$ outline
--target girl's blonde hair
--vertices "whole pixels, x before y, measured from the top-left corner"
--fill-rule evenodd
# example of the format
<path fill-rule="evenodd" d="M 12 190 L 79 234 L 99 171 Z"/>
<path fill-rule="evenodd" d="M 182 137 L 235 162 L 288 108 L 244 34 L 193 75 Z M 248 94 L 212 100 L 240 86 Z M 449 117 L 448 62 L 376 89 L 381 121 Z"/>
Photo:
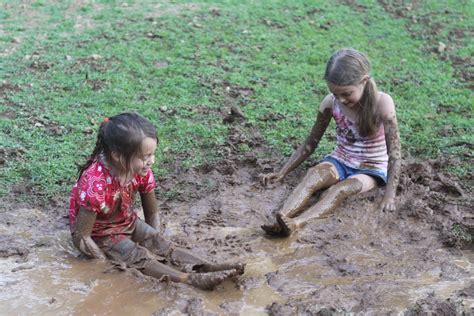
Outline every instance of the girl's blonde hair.
<path fill-rule="evenodd" d="M 335 52 L 330 58 L 327 63 L 324 79 L 332 84 L 340 86 L 359 85 L 366 75 L 368 78 L 360 102 L 360 111 L 358 119 L 359 133 L 363 136 L 373 135 L 380 124 L 380 120 L 376 104 L 377 88 L 375 82 L 370 76 L 371 67 L 366 55 L 352 48 L 344 48 Z"/>

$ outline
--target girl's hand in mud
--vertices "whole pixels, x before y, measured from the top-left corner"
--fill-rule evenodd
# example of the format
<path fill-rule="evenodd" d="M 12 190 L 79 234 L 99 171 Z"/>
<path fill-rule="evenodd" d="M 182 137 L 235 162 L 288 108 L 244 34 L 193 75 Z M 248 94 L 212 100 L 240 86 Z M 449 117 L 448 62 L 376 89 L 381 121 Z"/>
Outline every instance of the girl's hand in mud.
<path fill-rule="evenodd" d="M 285 175 L 279 172 L 277 173 L 260 174 L 259 176 L 261 180 L 262 184 L 266 186 L 271 183 L 273 184 L 277 182 L 282 182 L 285 176 Z"/>
<path fill-rule="evenodd" d="M 161 226 L 160 217 L 155 213 L 149 220 L 147 223 L 155 229 L 159 231 L 161 230 Z"/>
<path fill-rule="evenodd" d="M 394 198 L 392 198 L 384 197 L 380 205 L 380 209 L 381 211 L 385 211 L 392 212 L 396 210 L 396 207 Z"/>
<path fill-rule="evenodd" d="M 85 237 L 81 239 L 80 250 L 87 255 L 95 259 L 104 260 L 106 259 L 106 256 L 90 237 Z"/>

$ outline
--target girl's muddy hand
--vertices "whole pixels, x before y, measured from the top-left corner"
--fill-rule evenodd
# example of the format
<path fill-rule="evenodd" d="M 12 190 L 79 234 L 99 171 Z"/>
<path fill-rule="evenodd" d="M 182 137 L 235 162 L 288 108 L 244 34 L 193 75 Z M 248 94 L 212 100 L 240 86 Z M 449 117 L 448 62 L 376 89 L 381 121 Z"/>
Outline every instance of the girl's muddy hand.
<path fill-rule="evenodd" d="M 278 173 L 270 173 L 268 174 L 263 174 L 259 175 L 261 181 L 265 186 L 271 183 L 280 182 L 282 181 L 284 177 L 282 174 Z"/>
<path fill-rule="evenodd" d="M 87 238 L 83 238 L 84 245 L 86 249 L 84 252 L 93 258 L 101 260 L 105 260 L 106 258 L 106 256 L 105 255 L 90 237 L 85 237 Z"/>
<path fill-rule="evenodd" d="M 384 198 L 381 203 L 380 206 L 381 211 L 387 211 L 392 212 L 396 210 L 396 206 L 395 203 L 394 198 Z"/>

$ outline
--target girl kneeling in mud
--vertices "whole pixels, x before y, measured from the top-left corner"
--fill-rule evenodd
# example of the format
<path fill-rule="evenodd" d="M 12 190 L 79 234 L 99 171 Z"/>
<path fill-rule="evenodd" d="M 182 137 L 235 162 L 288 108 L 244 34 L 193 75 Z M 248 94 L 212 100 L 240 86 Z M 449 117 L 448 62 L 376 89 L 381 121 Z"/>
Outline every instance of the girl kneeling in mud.
<path fill-rule="evenodd" d="M 287 174 L 298 166 L 313 153 L 333 117 L 336 123 L 337 144 L 335 150 L 327 156 L 317 165 L 309 169 L 305 176 L 290 195 L 276 215 L 276 224 L 262 225 L 262 229 L 270 235 L 288 236 L 294 231 L 302 227 L 311 219 L 324 217 L 332 213 L 347 197 L 374 189 L 378 183 L 386 184 L 385 194 L 381 203 L 381 210 L 395 211 L 395 196 L 399 178 L 401 163 L 400 142 L 394 102 L 388 94 L 377 91 L 374 80 L 370 76 L 370 64 L 365 55 L 353 49 L 340 49 L 331 56 L 327 64 L 324 78 L 331 93 L 324 98 L 319 108 L 315 124 L 306 140 L 293 154 L 279 172 L 263 175 L 262 180 L 265 185 L 270 182 L 281 182 Z M 321 189 L 326 189 L 317 203 L 298 216 L 313 194 Z"/>
<path fill-rule="evenodd" d="M 147 275 L 158 278 L 168 276 L 172 281 L 190 284 L 201 289 L 212 289 L 227 278 L 243 273 L 245 264 L 213 264 L 190 253 L 162 237 L 159 231 L 159 218 L 156 198 L 154 192 L 156 185 L 151 167 L 154 162 L 158 139 L 155 128 L 148 120 L 135 113 L 123 113 L 104 120 L 99 129 L 96 145 L 90 158 L 80 169 L 78 179 L 72 190 L 69 214 L 73 243 L 86 256 L 99 259 L 109 258 L 125 262 L 128 266 L 136 268 Z M 140 220 L 133 208 L 133 199 L 138 190 L 145 216 L 145 221 Z M 178 263 L 189 269 L 187 273 L 168 266 L 164 262 Z"/>

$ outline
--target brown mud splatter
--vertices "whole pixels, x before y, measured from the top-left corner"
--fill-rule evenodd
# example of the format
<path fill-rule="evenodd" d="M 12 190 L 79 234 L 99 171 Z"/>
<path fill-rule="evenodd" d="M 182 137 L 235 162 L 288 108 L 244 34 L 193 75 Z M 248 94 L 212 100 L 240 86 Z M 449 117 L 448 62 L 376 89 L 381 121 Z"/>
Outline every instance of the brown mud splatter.
<path fill-rule="evenodd" d="M 376 207 L 383 195 L 383 188 L 346 200 L 331 217 L 312 221 L 290 238 L 268 238 L 259 226 L 270 220 L 307 169 L 299 168 L 289 175 L 284 184 L 266 188 L 259 183 L 258 175 L 281 167 L 281 158 L 272 153 L 256 130 L 243 120 L 231 126 L 221 161 L 186 170 L 175 161 L 166 166 L 172 173 L 158 179 L 157 195 L 161 204 L 163 233 L 170 239 L 200 255 L 215 261 L 244 261 L 248 263 L 246 273 L 235 281 L 222 284 L 215 292 L 205 293 L 185 285 L 158 281 L 142 275 L 137 271 L 124 268 L 120 263 L 101 263 L 80 258 L 71 243 L 67 221 L 67 197 L 45 205 L 32 206 L 11 200 L 3 201 L 0 210 L 0 258 L 2 262 L 0 285 L 7 290 L 0 298 L 3 312 L 13 311 L 21 302 L 31 312 L 59 312 L 124 311 L 120 302 L 126 299 L 133 302 L 126 311 L 162 315 L 177 312 L 188 314 L 266 314 L 277 315 L 300 314 L 329 314 L 350 312 L 381 313 L 395 312 L 410 315 L 431 311 L 452 313 L 473 312 L 474 302 L 472 281 L 474 257 L 472 253 L 473 221 L 472 174 L 461 180 L 440 170 L 454 161 L 442 159 L 422 161 L 407 159 L 403 161 L 398 194 L 398 211 L 382 212 Z M 239 152 L 239 144 L 246 144 L 250 151 Z M 42 282 L 50 285 L 41 287 L 34 285 Z"/>

